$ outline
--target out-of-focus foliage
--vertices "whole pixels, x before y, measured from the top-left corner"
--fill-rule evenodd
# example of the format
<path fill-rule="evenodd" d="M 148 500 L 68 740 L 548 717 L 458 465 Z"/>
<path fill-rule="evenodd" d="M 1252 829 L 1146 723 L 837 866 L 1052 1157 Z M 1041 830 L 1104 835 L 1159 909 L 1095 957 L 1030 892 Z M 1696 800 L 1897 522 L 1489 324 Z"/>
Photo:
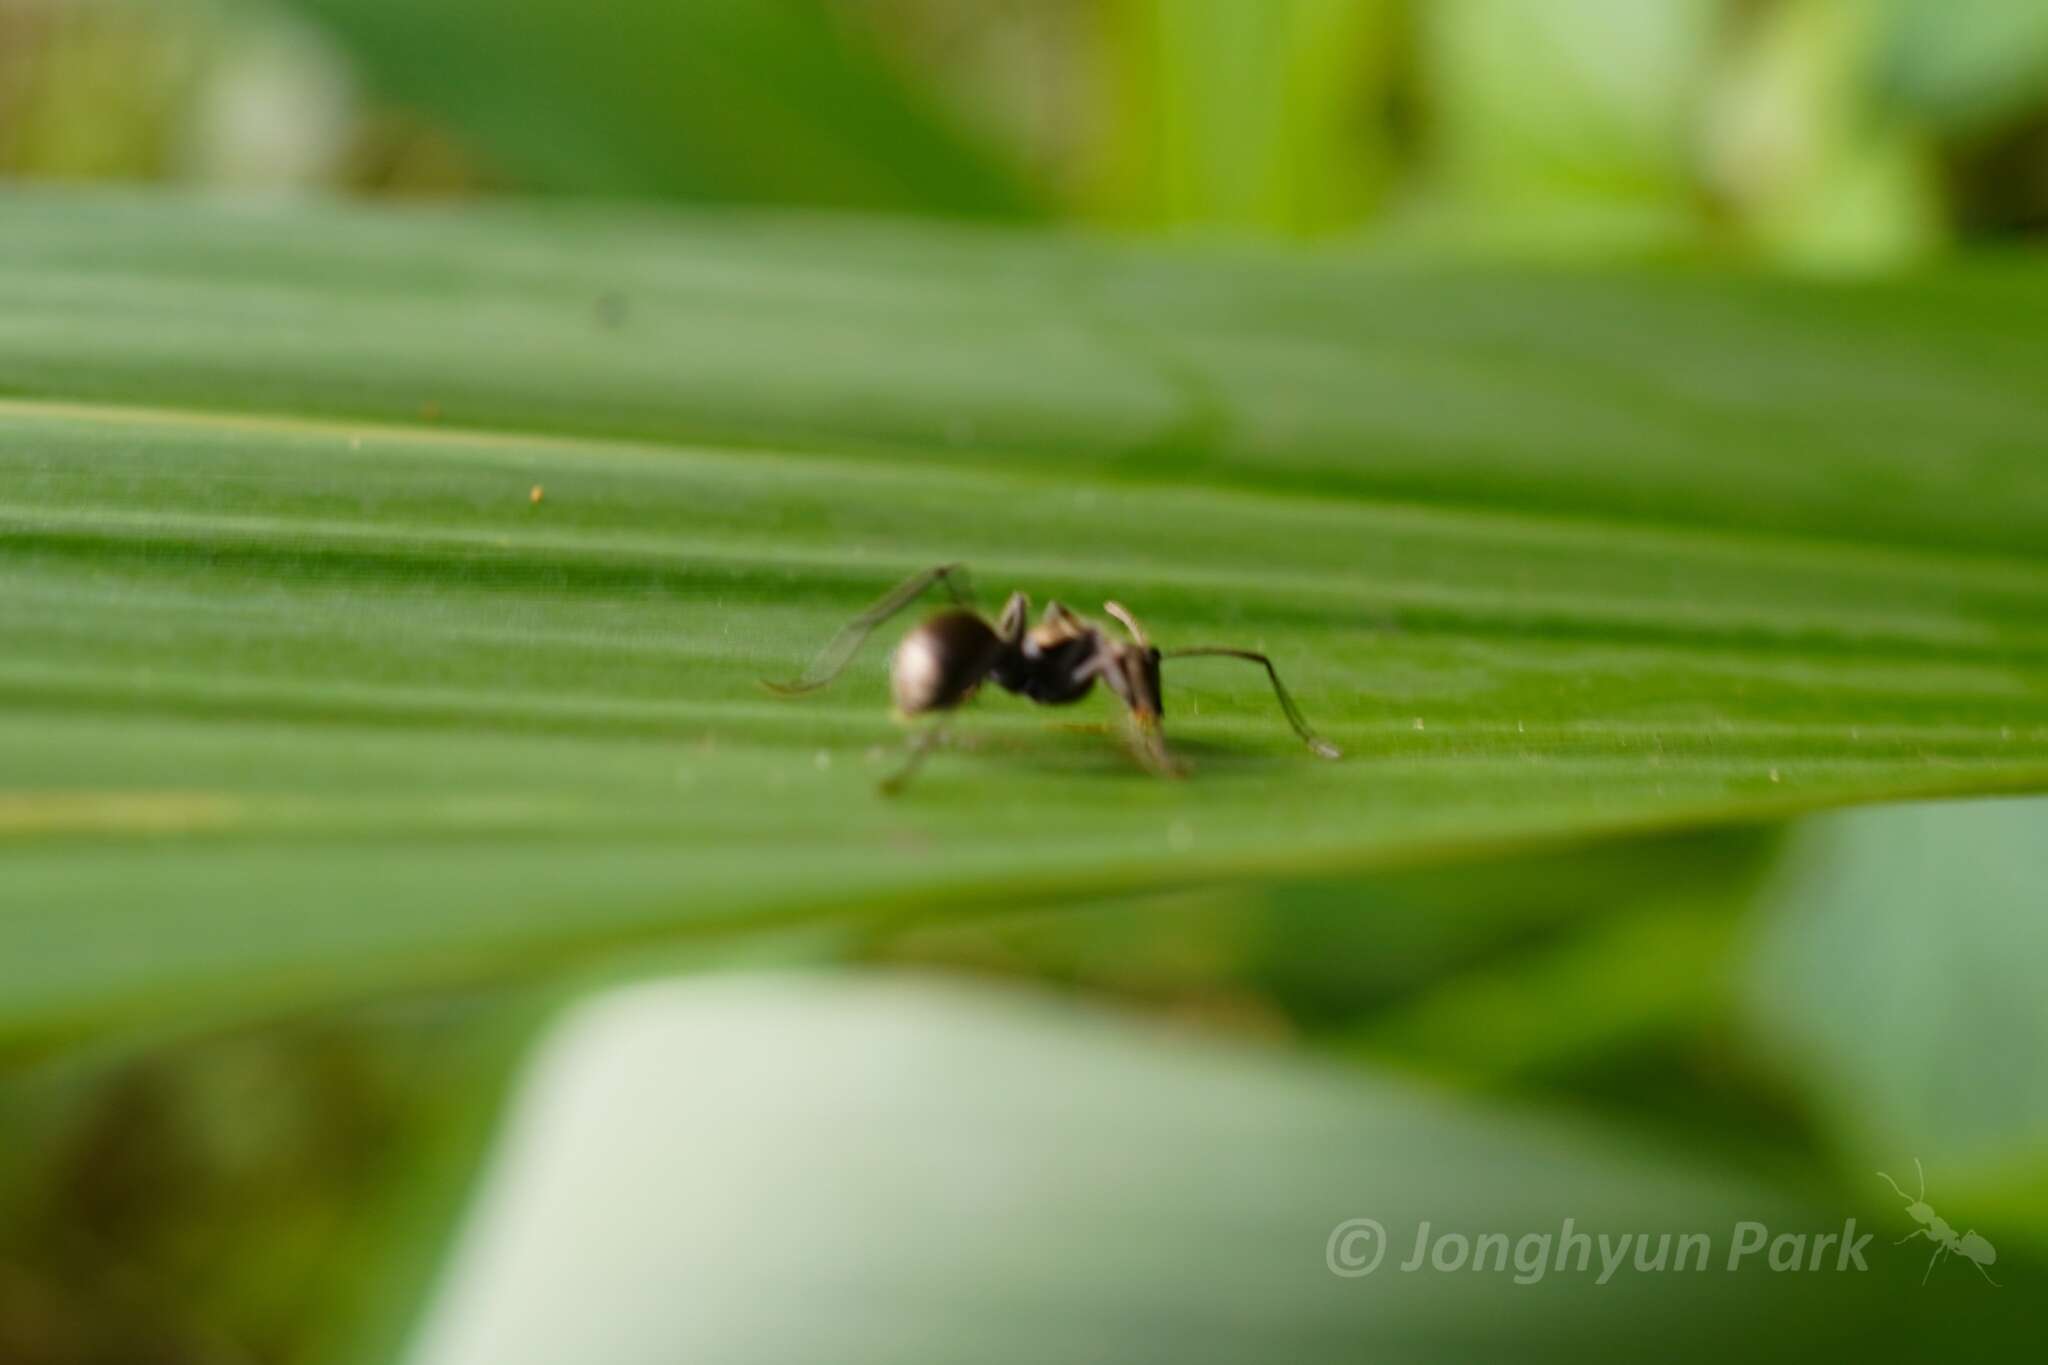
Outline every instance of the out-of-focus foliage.
<path fill-rule="evenodd" d="M 1390 117 L 1399 10 L 1392 0 L 1281 0 L 1252 6 L 1233 0 L 1104 0 L 1098 19 L 1107 90 L 1098 110 L 1099 135 L 1077 150 L 1086 180 L 1072 202 L 1074 212 L 1126 225 L 1307 233 L 1348 226 L 1367 218 L 1386 191 L 1396 170 L 1396 133 Z"/>
<path fill-rule="evenodd" d="M 1471 1087 L 1518 1095 L 1565 1095 L 1688 1146 L 1788 1155 L 1810 1151 L 1807 1120 L 1774 1075 L 1739 1055 L 1734 990 L 1746 952 L 1739 925 L 1779 841 L 1771 829 L 1738 827 L 1274 888 L 1207 890 L 1045 908 L 976 920 L 921 922 L 875 940 L 873 960 L 1033 981 L 1122 1002 L 1206 1032 L 1242 1033 Z"/>
<path fill-rule="evenodd" d="M 1897 117 L 1878 117 L 1867 88 L 1883 33 L 1868 10 L 1814 0 L 1794 0 L 1757 18 L 1715 93 L 1703 145 L 1709 185 L 1741 234 L 1782 258 L 1816 265 L 1880 265 L 1923 253 L 1940 241 L 1944 232 L 1932 130 Z"/>
<path fill-rule="evenodd" d="M 1746 983 L 1754 1035 L 1775 1042 L 1785 1066 L 1814 1098 L 1832 1141 L 1851 1163 L 1905 1167 L 1914 1156 L 1940 1175 L 1940 1204 L 2016 1230 L 2021 1224 L 2048 1235 L 2048 1020 L 2042 973 L 2048 962 L 2048 802 L 2035 800 L 1876 809 L 1817 822 L 1800 836 L 1773 887 Z"/>
<path fill-rule="evenodd" d="M 142 178 L 271 189 L 363 182 L 351 162 L 358 149 L 368 152 L 372 137 L 349 59 L 317 30 L 286 10 L 212 0 L 0 0 L 0 175 L 69 180 Z"/>
<path fill-rule="evenodd" d="M 873 51 L 872 37 L 819 3 L 762 3 L 758 0 L 616 0 L 598 5 L 582 0 L 299 0 L 360 62 L 373 88 L 442 119 L 472 142 L 491 166 L 522 188 L 579 194 L 815 205 L 857 210 L 1015 216 L 1028 211 L 1030 197 L 993 154 L 976 148 L 927 110 L 919 87 L 898 78 Z"/>
<path fill-rule="evenodd" d="M 1444 0 L 1417 6 L 1421 96 L 1426 103 L 1434 227 L 1471 233 L 1496 246 L 1635 244 L 1682 235 L 1695 215 L 1694 159 L 1697 118 L 1714 78 L 1717 0 Z"/>
<path fill-rule="evenodd" d="M 2048 6 L 2029 0 L 1875 0 L 1876 24 L 1882 41 L 1877 56 L 1877 94 L 1890 106 L 1923 117 L 1940 130 L 1963 133 L 1994 129 L 2000 122 L 2043 113 L 2044 86 L 2048 86 Z"/>
<path fill-rule="evenodd" d="M 920 923 L 873 945 L 878 961 L 947 966 L 1061 984 L 1200 1023 L 1206 1019 L 1487 1084 L 1541 1083 L 1694 1023 L 1701 998 L 1722 994 L 1730 929 L 1777 844 L 1769 830 L 1737 827 L 1346 879 L 1084 902 L 961 922 Z M 1646 927 L 1684 947 L 1687 973 L 1659 971 L 1649 952 L 1636 952 L 1636 972 L 1602 971 L 1603 944 Z M 1549 990 L 1545 978 L 1581 961 L 1584 979 L 1566 991 Z M 1464 983 L 1455 994 L 1437 990 L 1451 980 Z M 1524 1010 L 1512 997 L 1519 989 L 1533 1004 Z"/>
<path fill-rule="evenodd" d="M 1277 0 L 774 0 L 611 0 L 597 12 L 569 0 L 183 0 L 0 0 L 0 173 L 340 186 L 389 191 L 496 189 L 989 216 L 1051 215 L 1129 227 L 1311 235 L 1371 231 L 1430 246 L 1572 255 L 1730 250 L 1817 268 L 1876 268 L 1918 258 L 1961 236 L 2039 231 L 2048 221 L 2048 12 L 2025 0 Z"/>
<path fill-rule="evenodd" d="M 942 1365 L 956 1361 L 1295 1362 L 1644 1359 L 1665 1361 L 1900 1360 L 1947 1352 L 1989 1360 L 2025 1353 L 2039 1326 L 2025 1294 L 1992 1292 L 1961 1262 L 1922 1288 L 1928 1245 L 1888 1246 L 1908 1217 L 1874 1178 L 1838 1188 L 1810 1176 L 1795 1189 L 1625 1132 L 1212 1040 L 1202 1047 L 1096 1013 L 924 984 L 754 979 L 639 987 L 580 1011 L 541 1053 L 444 1288 L 407 1359 L 414 1365 L 632 1365 L 650 1360 L 763 1358 L 851 1365 Z M 1837 1235 L 1857 1216 L 1867 1270 L 1835 1270 L 1832 1245 L 1817 1269 L 1772 1273 L 1756 1255 L 1728 1269 L 1737 1221 L 1753 1220 L 1778 1235 Z M 1638 1270 L 1624 1241 L 1618 1274 L 1570 1263 L 1560 1236 L 1569 1221 L 1593 1258 L 1592 1236 L 1705 1234 L 1714 1249 L 1711 1266 Z M 1487 1268 L 1403 1268 L 1425 1223 L 1435 1236 L 1543 1238 L 1519 1279 L 1501 1251 Z M 1372 1275 L 1331 1274 L 1333 1228 L 1361 1217 L 1378 1226 L 1334 1253 L 1381 1257 Z M 2021 1285 L 2040 1273 L 2040 1252 L 1996 1225 L 2002 1273 Z"/>
<path fill-rule="evenodd" d="M 522 997 L 454 996 L 309 1018 L 281 1026 L 74 1055 L 0 1075 L 0 1361 L 195 1364 L 259 1361 L 332 1362 L 377 1359 L 418 1309 L 449 1219 L 489 1132 L 501 1081 L 534 1019 Z"/>

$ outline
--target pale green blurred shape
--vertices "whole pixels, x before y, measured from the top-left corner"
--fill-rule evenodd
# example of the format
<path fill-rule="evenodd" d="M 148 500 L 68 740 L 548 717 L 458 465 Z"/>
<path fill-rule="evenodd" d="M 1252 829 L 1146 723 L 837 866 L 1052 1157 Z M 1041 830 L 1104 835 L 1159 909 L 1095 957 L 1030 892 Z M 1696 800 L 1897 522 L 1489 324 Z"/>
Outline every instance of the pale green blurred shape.
<path fill-rule="evenodd" d="M 1933 138 L 1907 119 L 1880 116 L 1872 95 L 1876 67 L 1888 35 L 1875 8 L 1837 0 L 1787 0 L 1758 18 L 1729 58 L 1709 112 L 1704 148 L 1709 182 L 1733 210 L 1739 235 L 1774 259 L 1802 266 L 1841 269 L 1883 267 L 1924 256 L 1940 245 L 1946 234 Z"/>
<path fill-rule="evenodd" d="M 1711 0 L 1439 0 L 1418 7 L 1423 85 L 1432 111 L 1433 185 L 1469 234 L 1511 246 L 1535 243 L 1627 246 L 1682 236 L 1691 221 L 1690 140 L 1709 81 L 1709 43 L 1720 6 Z"/>
<path fill-rule="evenodd" d="M 1746 994 L 1756 1032 L 1811 1095 L 1845 1166 L 1858 1174 L 1883 1168 L 1912 1189 L 1912 1162 L 1924 1162 L 1933 1205 L 1951 1215 L 1971 1209 L 1985 1225 L 2048 1238 L 2048 889 L 2048 799 L 2017 799 L 1878 808 L 1815 819 L 1801 827 L 1781 874 L 1767 894 Z"/>
<path fill-rule="evenodd" d="M 1872 1209 L 1817 1182 L 1787 1186 L 1571 1118 L 1449 1099 L 1425 1086 L 1301 1061 L 1272 1050 L 1177 1038 L 1145 1024 L 1034 998 L 902 979 L 737 978 L 633 987 L 576 1011 L 537 1056 L 437 1296 L 408 1355 L 411 1365 L 643 1365 L 682 1360 L 809 1362 L 1170 1362 L 1649 1358 L 1664 1360 L 1887 1358 L 1945 1347 L 2018 1350 L 2032 1324 L 2021 1295 L 1986 1302 L 1977 1282 L 1946 1279 L 1912 1295 L 1923 1257 L 1870 1234 L 1866 1271 L 1767 1272 L 1757 1258 L 1727 1268 L 1736 1223 L 1750 1219 L 1777 1233 L 1884 1232 Z M 1561 1238 L 1567 1218 L 1580 1234 L 1706 1233 L 1713 1255 L 1685 1273 L 1564 1268 L 1545 1243 L 1523 1272 L 1403 1268 L 1425 1220 L 1435 1233 Z M 1362 1266 L 1383 1248 L 1369 1275 L 1333 1275 L 1329 1265 Z"/>

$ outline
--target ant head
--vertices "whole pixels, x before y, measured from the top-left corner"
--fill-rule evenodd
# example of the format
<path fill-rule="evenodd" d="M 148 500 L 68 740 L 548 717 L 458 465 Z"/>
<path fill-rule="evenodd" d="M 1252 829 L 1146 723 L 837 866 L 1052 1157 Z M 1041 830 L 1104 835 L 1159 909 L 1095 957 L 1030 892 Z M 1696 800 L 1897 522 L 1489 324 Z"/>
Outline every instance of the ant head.
<path fill-rule="evenodd" d="M 1163 685 L 1161 673 L 1161 652 L 1157 647 L 1146 646 L 1139 650 L 1136 670 L 1144 692 L 1141 701 L 1156 716 L 1163 716 Z"/>

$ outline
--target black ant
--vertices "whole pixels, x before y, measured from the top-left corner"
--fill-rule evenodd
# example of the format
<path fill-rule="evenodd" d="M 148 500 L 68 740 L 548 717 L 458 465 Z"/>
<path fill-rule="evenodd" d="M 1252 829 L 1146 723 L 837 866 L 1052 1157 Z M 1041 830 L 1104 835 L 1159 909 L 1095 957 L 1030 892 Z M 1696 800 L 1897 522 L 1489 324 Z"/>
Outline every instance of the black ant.
<path fill-rule="evenodd" d="M 1916 1156 L 1915 1163 L 1920 1183 L 1920 1194 L 1914 1197 L 1907 1197 L 1894 1179 L 1883 1172 L 1877 1172 L 1907 1204 L 1907 1212 L 1920 1226 L 1894 1245 L 1923 1237 L 1937 1245 L 1922 1278 L 1925 1285 L 1935 1264 L 1946 1255 L 1956 1254 L 1971 1262 L 1987 1282 L 1997 1286 L 1984 1267 L 1996 1263 L 1996 1251 L 1990 1242 L 1972 1229 L 1960 1235 L 1925 1200 L 1924 1170 Z"/>
<path fill-rule="evenodd" d="M 1207 646 L 1162 651 L 1151 644 L 1136 618 L 1118 602 L 1105 602 L 1104 611 L 1120 623 L 1130 639 L 1119 639 L 1055 601 L 1048 603 L 1037 626 L 1026 628 L 1030 602 L 1024 591 L 1013 592 L 993 626 L 975 610 L 962 584 L 964 565 L 947 563 L 908 578 L 839 631 L 796 682 L 763 684 L 781 695 L 799 694 L 825 687 L 841 673 L 869 634 L 937 583 L 945 585 L 956 605 L 930 616 L 905 635 L 891 659 L 891 684 L 896 711 L 903 717 L 952 711 L 973 697 L 985 679 L 1041 705 L 1066 705 L 1082 699 L 1099 678 L 1129 710 L 1137 754 L 1156 774 L 1180 775 L 1160 736 L 1162 659 L 1225 655 L 1265 667 L 1283 713 L 1299 738 L 1320 758 L 1340 758 L 1337 747 L 1312 732 L 1265 654 L 1238 648 Z M 941 732 L 943 720 L 913 737 L 904 766 L 881 785 L 885 794 L 895 794 L 908 782 Z"/>

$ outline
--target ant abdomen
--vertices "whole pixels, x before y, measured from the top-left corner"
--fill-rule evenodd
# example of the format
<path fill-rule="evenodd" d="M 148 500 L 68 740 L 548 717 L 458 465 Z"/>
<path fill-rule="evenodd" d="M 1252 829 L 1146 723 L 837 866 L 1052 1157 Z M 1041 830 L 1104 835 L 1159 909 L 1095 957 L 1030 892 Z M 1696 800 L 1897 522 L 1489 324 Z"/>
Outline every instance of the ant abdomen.
<path fill-rule="evenodd" d="M 912 629 L 896 648 L 891 665 L 891 687 L 896 709 L 906 716 L 956 707 L 972 696 L 1003 647 L 997 633 L 979 616 L 963 609 L 936 614 Z"/>

